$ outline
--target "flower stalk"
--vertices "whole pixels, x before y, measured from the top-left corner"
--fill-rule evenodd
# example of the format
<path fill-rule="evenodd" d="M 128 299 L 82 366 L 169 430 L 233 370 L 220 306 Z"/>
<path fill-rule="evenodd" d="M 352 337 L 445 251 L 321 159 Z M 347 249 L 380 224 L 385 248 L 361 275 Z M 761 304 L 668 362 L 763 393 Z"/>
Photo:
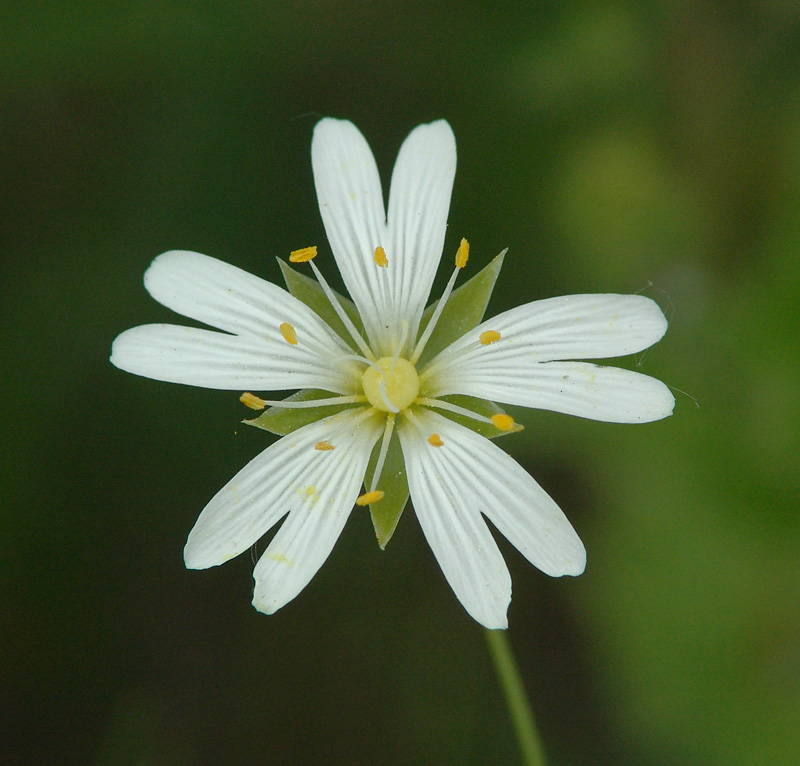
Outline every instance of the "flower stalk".
<path fill-rule="evenodd" d="M 507 631 L 484 629 L 490 655 L 504 695 L 523 761 L 526 766 L 546 766 L 546 759 L 531 705 L 527 697 L 520 673 L 509 642 Z"/>

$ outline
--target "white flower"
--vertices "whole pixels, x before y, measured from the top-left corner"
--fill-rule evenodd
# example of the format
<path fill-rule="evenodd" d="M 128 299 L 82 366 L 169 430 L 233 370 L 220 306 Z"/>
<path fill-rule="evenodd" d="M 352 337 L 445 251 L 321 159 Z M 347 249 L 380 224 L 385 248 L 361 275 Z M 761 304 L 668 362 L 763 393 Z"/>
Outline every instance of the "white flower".
<path fill-rule="evenodd" d="M 455 139 L 445 120 L 417 127 L 403 143 L 394 169 L 387 214 L 374 158 L 362 134 L 349 122 L 324 118 L 313 131 L 312 162 L 320 210 L 333 253 L 358 315 L 333 293 L 314 265 L 315 247 L 294 252 L 292 262 L 309 261 L 329 302 L 330 325 L 291 293 L 208 256 L 175 250 L 157 257 L 145 275 L 146 290 L 166 307 L 223 332 L 173 325 L 146 325 L 125 331 L 114 343 L 111 361 L 121 369 L 158 380 L 235 391 L 313 389 L 318 392 L 279 404 L 244 394 L 246 403 L 281 405 L 275 412 L 312 413 L 311 407 L 335 406 L 334 415 L 318 417 L 275 442 L 240 471 L 204 508 L 184 547 L 186 566 L 198 569 L 218 565 L 248 549 L 284 516 L 289 514 L 255 567 L 254 606 L 270 614 L 298 595 L 327 558 L 355 503 L 380 508 L 387 453 L 399 435 L 412 502 L 424 533 L 451 587 L 468 612 L 487 628 L 506 628 L 511 586 L 508 570 L 482 514 L 533 564 L 551 576 L 578 575 L 585 569 L 585 547 L 557 505 L 512 458 L 476 430 L 513 431 L 513 420 L 492 404 L 465 397 L 556 411 L 604 421 L 632 423 L 657 420 L 670 414 L 675 401 L 664 384 L 640 373 L 573 360 L 621 356 L 644 350 L 662 337 L 668 324 L 655 302 L 641 296 L 577 295 L 532 302 L 501 314 L 469 330 L 429 360 L 423 354 L 469 253 L 465 239 L 458 250 L 455 271 L 432 316 L 423 314 L 442 251 L 456 162 Z M 360 495 L 372 455 L 372 480 Z"/>

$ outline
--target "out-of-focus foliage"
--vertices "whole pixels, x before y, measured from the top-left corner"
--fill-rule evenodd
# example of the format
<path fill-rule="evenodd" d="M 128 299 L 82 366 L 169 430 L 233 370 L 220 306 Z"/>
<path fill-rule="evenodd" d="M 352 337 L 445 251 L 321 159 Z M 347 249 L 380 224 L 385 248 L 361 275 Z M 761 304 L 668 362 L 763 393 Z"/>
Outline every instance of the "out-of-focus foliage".
<path fill-rule="evenodd" d="M 527 430 L 501 441 L 563 506 L 588 546 L 588 571 L 577 580 L 548 580 L 502 542 L 515 581 L 510 628 L 553 764 L 791 764 L 800 748 L 800 525 L 798 518 L 800 430 L 800 9 L 795 2 L 421 3 L 162 2 L 17 3 L 4 8 L 0 67 L 0 259 L 3 384 L 0 690 L 4 699 L 0 759 L 7 764 L 514 763 L 516 749 L 479 631 L 457 604 L 408 511 L 384 552 L 377 547 L 368 514 L 357 509 L 330 559 L 301 597 L 270 618 L 250 608 L 251 556 L 202 573 L 183 570 L 181 546 L 204 502 L 273 437 L 239 424 L 248 415 L 235 395 L 172 386 L 123 374 L 107 364 L 111 339 L 128 326 L 176 319 L 146 295 L 140 279 L 152 257 L 174 247 L 199 250 L 280 283 L 276 257 L 310 244 L 320 245 L 319 265 L 341 290 L 315 206 L 309 156 L 311 128 L 322 114 L 353 119 L 371 142 L 386 180 L 403 136 L 418 122 L 446 116 L 454 128 L 460 153 L 446 251 L 470 239 L 469 278 L 506 245 L 510 249 L 489 312 L 564 292 L 643 292 L 660 302 L 672 322 L 665 340 L 630 364 L 679 388 L 674 418 L 640 427 L 595 423 L 549 413 L 513 412 Z"/>

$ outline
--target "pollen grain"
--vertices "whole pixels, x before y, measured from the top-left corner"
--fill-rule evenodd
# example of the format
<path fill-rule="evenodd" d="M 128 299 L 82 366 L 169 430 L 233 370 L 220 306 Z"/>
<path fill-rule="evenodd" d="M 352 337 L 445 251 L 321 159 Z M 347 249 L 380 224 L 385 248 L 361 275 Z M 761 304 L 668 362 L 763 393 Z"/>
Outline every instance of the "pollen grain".
<path fill-rule="evenodd" d="M 356 505 L 363 507 L 379 501 L 384 497 L 384 492 L 380 490 L 374 490 L 359 496 L 356 501 Z"/>
<path fill-rule="evenodd" d="M 303 248 L 290 252 L 289 261 L 293 263 L 302 263 L 312 260 L 317 254 L 317 246 L 313 246 L 309 247 Z"/>
<path fill-rule="evenodd" d="M 279 327 L 280 332 L 284 340 L 291 345 L 297 345 L 298 343 L 296 332 L 294 326 L 287 322 L 282 322 Z"/>
<path fill-rule="evenodd" d="M 512 417 L 506 414 L 498 413 L 490 418 L 492 423 L 498 430 L 506 432 L 515 430 L 516 425 Z"/>
<path fill-rule="evenodd" d="M 486 346 L 496 342 L 500 340 L 502 336 L 499 332 L 491 330 L 487 330 L 479 335 L 480 344 Z"/>
<path fill-rule="evenodd" d="M 261 410 L 265 408 L 266 402 L 259 397 L 249 392 L 245 392 L 240 397 L 240 402 L 251 409 L 256 410 Z"/>
<path fill-rule="evenodd" d="M 438 433 L 434 433 L 429 436 L 427 440 L 429 444 L 435 447 L 440 447 L 444 444 L 441 438 Z"/>
<path fill-rule="evenodd" d="M 459 269 L 463 269 L 466 265 L 469 257 L 469 244 L 466 238 L 462 238 L 455 257 L 455 264 Z"/>
<path fill-rule="evenodd" d="M 328 440 L 323 440 L 316 443 L 314 449 L 320 451 L 329 451 L 335 448 Z"/>
<path fill-rule="evenodd" d="M 384 268 L 388 266 L 388 260 L 384 248 L 381 246 L 376 246 L 374 253 L 374 261 L 379 267 Z"/>

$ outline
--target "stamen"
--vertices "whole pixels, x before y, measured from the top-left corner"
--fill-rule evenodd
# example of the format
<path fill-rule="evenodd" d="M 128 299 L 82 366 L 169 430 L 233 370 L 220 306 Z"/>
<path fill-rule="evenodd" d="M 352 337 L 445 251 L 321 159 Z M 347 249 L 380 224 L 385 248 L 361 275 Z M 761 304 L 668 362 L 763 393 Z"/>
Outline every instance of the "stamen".
<path fill-rule="evenodd" d="M 279 327 L 280 332 L 285 341 L 291 345 L 297 345 L 298 342 L 295 329 L 289 322 L 282 322 Z"/>
<path fill-rule="evenodd" d="M 462 269 L 466 266 L 469 256 L 469 242 L 464 238 L 462 238 L 455 258 L 455 264 L 457 268 Z"/>
<path fill-rule="evenodd" d="M 254 410 L 263 410 L 266 406 L 266 401 L 251 393 L 245 392 L 240 397 L 240 402 L 246 406 Z"/>
<path fill-rule="evenodd" d="M 434 433 L 429 436 L 427 441 L 434 447 L 439 447 L 443 446 L 443 442 L 441 438 L 438 433 Z"/>
<path fill-rule="evenodd" d="M 388 260 L 384 248 L 380 246 L 376 246 L 374 254 L 374 260 L 376 264 L 380 267 L 384 268 L 388 266 Z"/>
<path fill-rule="evenodd" d="M 427 325 L 415 348 L 410 360 L 411 364 L 416 364 L 433 332 L 454 286 L 458 274 L 462 268 L 466 265 L 469 252 L 469 246 L 467 240 L 462 238 L 455 260 L 456 264 L 456 268 L 446 286 L 442 296 L 437 304 Z"/>
<path fill-rule="evenodd" d="M 415 404 L 439 409 L 443 409 L 483 423 L 492 424 L 491 419 L 466 408 L 454 404 L 446 401 L 422 397 L 415 399 Z"/>
<path fill-rule="evenodd" d="M 317 256 L 317 246 L 312 246 L 310 247 L 303 248 L 290 252 L 289 261 L 293 263 L 302 263 L 307 262 Z"/>
<path fill-rule="evenodd" d="M 486 346 L 496 342 L 500 340 L 502 336 L 498 331 L 488 330 L 484 332 L 479 336 L 480 344 Z"/>
<path fill-rule="evenodd" d="M 367 402 L 367 397 L 364 395 L 353 395 L 349 396 L 340 396 L 300 401 L 260 400 L 266 406 L 290 409 L 299 409 L 342 404 L 361 403 Z"/>
<path fill-rule="evenodd" d="M 374 361 L 375 357 L 370 349 L 343 308 L 330 287 L 313 261 L 308 262 L 331 305 L 344 324 L 353 339 L 366 358 Z"/>
<path fill-rule="evenodd" d="M 334 449 L 334 446 L 328 440 L 323 440 L 316 443 L 314 449 L 320 451 L 329 451 Z"/>
<path fill-rule="evenodd" d="M 401 337 L 394 355 L 393 356 L 390 372 L 394 372 L 395 367 L 400 354 L 405 345 L 409 332 L 409 323 L 407 319 L 401 319 Z"/>
<path fill-rule="evenodd" d="M 490 418 L 493 425 L 500 430 L 505 432 L 515 430 L 516 425 L 512 417 L 506 414 L 498 413 Z"/>
<path fill-rule="evenodd" d="M 379 501 L 383 498 L 385 493 L 380 490 L 373 490 L 359 496 L 356 501 L 356 505 L 363 507 Z"/>
<path fill-rule="evenodd" d="M 387 417 L 383 436 L 379 453 L 371 483 L 370 491 L 375 491 L 377 485 L 381 477 L 387 455 L 390 442 L 395 422 L 395 415 L 390 413 Z"/>
<path fill-rule="evenodd" d="M 443 400 L 420 397 L 415 400 L 415 404 L 429 407 L 437 409 L 443 409 L 483 423 L 494 425 L 498 430 L 518 432 L 524 430 L 524 426 L 515 422 L 511 416 L 501 413 L 496 414 L 490 418 L 479 414 L 473 411 L 455 404 Z"/>

